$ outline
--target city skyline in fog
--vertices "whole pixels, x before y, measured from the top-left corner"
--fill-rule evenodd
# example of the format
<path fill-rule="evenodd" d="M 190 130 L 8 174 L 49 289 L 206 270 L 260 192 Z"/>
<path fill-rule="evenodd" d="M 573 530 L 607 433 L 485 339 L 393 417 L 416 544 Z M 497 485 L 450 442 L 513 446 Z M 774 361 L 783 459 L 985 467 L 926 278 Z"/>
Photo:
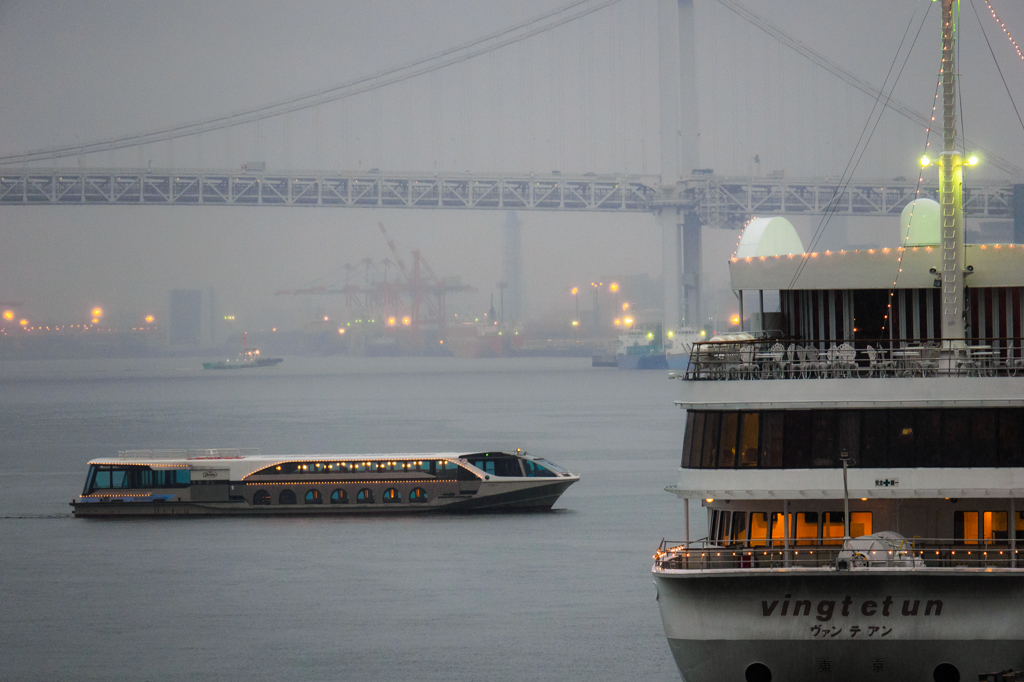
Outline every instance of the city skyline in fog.
<path fill-rule="evenodd" d="M 431 55 L 562 7 L 562 1 L 532 0 L 505 6 L 470 0 L 452 2 L 306 3 L 186 2 L 169 5 L 109 0 L 88 5 L 12 2 L 0 6 L 0 155 L 91 141 L 182 124 L 308 93 Z M 656 174 L 659 167 L 657 80 L 657 3 L 653 0 L 623 0 L 586 17 L 473 60 L 394 86 L 302 112 L 196 138 L 61 160 L 58 165 L 73 167 L 235 168 L 254 160 L 279 169 L 537 172 Z M 23 315 L 36 321 L 74 322 L 98 305 L 123 318 L 166 314 L 168 292 L 177 288 L 216 289 L 220 308 L 257 327 L 302 325 L 319 303 L 273 296 L 312 282 L 339 284 L 345 264 L 391 256 L 376 224 L 382 220 L 405 256 L 418 248 L 440 277 L 456 276 L 479 291 L 451 299 L 454 311 L 485 313 L 502 277 L 504 211 L 477 211 L 200 207 L 5 207 L 0 208 L 0 301 L 24 301 Z M 842 176 L 874 103 L 711 0 L 697 0 L 697 68 L 701 165 L 725 174 L 784 171 L 787 177 Z M 575 304 L 569 290 L 606 276 L 661 275 L 661 235 L 652 216 L 519 211 L 528 316 L 535 318 L 569 313 Z M 746 6 L 871 83 L 881 86 L 908 26 L 913 40 L 915 3 L 870 2 L 827 6 L 811 2 L 772 3 L 746 1 Z M 1021 157 L 1022 133 L 968 3 L 963 6 L 961 57 L 964 127 L 971 138 L 1009 158 Z M 885 115 L 856 177 L 914 177 L 926 133 L 901 118 Z M 932 104 L 938 57 L 938 12 L 933 7 L 892 96 L 926 114 Z M 710 312 L 730 306 L 724 267 L 739 233 L 707 230 L 704 257 Z M 830 244 L 896 243 L 896 218 L 885 220 L 835 219 L 824 239 Z M 1024 70 L 1005 37 L 985 24 L 1012 95 L 1024 95 Z M 993 3 L 1009 29 L 1024 34 L 1024 8 Z M 792 219 L 806 239 L 819 224 L 816 218 Z"/>

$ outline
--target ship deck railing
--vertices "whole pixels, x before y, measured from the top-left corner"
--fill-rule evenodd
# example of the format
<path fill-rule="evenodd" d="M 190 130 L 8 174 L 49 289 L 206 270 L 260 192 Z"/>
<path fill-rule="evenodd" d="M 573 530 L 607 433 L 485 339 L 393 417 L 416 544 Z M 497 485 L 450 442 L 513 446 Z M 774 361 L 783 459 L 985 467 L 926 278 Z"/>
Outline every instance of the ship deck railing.
<path fill-rule="evenodd" d="M 1024 376 L 1024 337 L 985 337 L 962 340 L 940 339 L 874 339 L 836 340 L 764 339 L 695 342 L 692 347 L 688 366 L 685 370 L 670 373 L 670 377 L 688 380 L 769 380 L 835 378 L 933 377 L 948 376 L 981 377 Z"/>
<path fill-rule="evenodd" d="M 151 449 L 118 451 L 118 459 L 140 460 L 151 459 L 235 459 L 245 457 L 259 456 L 260 452 L 258 448 L 214 448 L 210 449 Z"/>
<path fill-rule="evenodd" d="M 754 547 L 744 543 L 721 546 L 710 544 L 706 540 L 687 542 L 663 540 L 654 555 L 655 567 L 661 570 L 697 570 L 804 568 L 834 568 L 842 552 L 859 568 L 1024 568 L 1019 549 L 1009 540 L 976 540 L 908 538 L 890 550 L 857 551 L 844 549 L 841 538 L 791 539 L 789 547 L 780 547 L 777 540 L 755 541 Z"/>

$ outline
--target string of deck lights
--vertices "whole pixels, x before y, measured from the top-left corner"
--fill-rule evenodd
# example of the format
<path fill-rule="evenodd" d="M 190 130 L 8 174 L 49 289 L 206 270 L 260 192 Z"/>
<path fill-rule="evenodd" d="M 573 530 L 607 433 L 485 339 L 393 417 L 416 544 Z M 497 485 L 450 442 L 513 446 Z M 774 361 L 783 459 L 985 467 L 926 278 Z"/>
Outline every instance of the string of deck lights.
<path fill-rule="evenodd" d="M 989 0 L 985 0 L 986 7 L 988 8 L 993 18 L 999 25 L 1019 57 L 1024 61 L 1024 54 L 1017 42 L 1007 29 L 1004 23 L 996 13 Z"/>
<path fill-rule="evenodd" d="M 935 121 L 939 91 L 942 80 L 942 68 L 936 82 L 935 93 L 933 99 L 933 106 L 930 118 L 930 123 L 926 129 L 925 151 L 920 160 L 921 167 L 915 192 L 915 199 L 911 204 L 911 210 L 906 227 L 906 232 L 903 238 L 903 244 L 899 250 L 897 265 L 897 271 L 889 295 L 890 300 L 887 305 L 887 310 L 882 327 L 883 333 L 890 324 L 891 326 L 892 302 L 899 277 L 902 272 L 902 264 L 910 234 L 910 229 L 917 206 L 916 202 L 920 195 L 923 180 L 924 168 L 930 165 L 929 149 L 932 126 Z"/>

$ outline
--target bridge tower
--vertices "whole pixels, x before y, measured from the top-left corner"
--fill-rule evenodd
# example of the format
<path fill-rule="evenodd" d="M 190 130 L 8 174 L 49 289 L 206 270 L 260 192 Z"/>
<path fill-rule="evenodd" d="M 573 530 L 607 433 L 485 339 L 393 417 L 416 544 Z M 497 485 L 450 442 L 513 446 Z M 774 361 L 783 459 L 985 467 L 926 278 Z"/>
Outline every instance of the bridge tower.
<path fill-rule="evenodd" d="M 700 310 L 701 250 L 701 225 L 694 206 L 670 199 L 681 196 L 682 185 L 694 169 L 700 166 L 693 0 L 659 0 L 659 81 L 660 111 L 661 201 L 656 213 L 662 231 L 664 304 L 663 329 L 667 331 L 679 327 L 681 323 L 697 328 L 703 323 Z"/>

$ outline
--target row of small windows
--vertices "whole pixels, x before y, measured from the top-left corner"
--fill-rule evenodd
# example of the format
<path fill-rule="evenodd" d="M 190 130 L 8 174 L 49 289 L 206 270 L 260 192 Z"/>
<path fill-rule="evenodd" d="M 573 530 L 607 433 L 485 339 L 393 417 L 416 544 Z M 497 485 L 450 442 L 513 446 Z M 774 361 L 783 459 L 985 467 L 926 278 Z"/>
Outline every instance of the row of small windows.
<path fill-rule="evenodd" d="M 120 489 L 183 488 L 191 485 L 191 477 L 190 470 L 186 468 L 176 469 L 153 469 L 149 466 L 137 465 L 92 465 L 88 474 L 84 494 L 88 495 L 95 490 Z"/>
<path fill-rule="evenodd" d="M 957 409 L 895 409 L 728 411 L 688 411 L 682 456 L 682 467 L 706 469 L 744 468 L 795 468 L 840 467 L 839 453 L 845 448 L 861 467 L 1024 467 L 1024 408 Z"/>
<path fill-rule="evenodd" d="M 442 478 L 453 478 L 459 468 L 455 462 L 444 460 L 403 460 L 383 461 L 370 460 L 358 462 L 349 461 L 339 462 L 312 462 L 306 461 L 284 462 L 256 471 L 254 475 L 346 474 L 362 474 L 384 472 L 416 472 L 427 473 Z"/>
<path fill-rule="evenodd" d="M 781 547 L 785 545 L 786 531 L 783 512 L 757 512 L 712 510 L 710 518 L 710 529 L 709 538 L 719 545 L 737 545 L 754 547 L 767 546 Z M 790 524 L 788 536 L 790 545 L 841 545 L 845 534 L 845 516 L 843 512 L 798 512 L 788 514 Z M 872 534 L 872 512 L 852 512 L 850 516 L 851 537 Z"/>
<path fill-rule="evenodd" d="M 782 547 L 786 541 L 786 527 L 782 513 L 711 510 L 709 537 L 715 544 L 723 546 Z M 829 511 L 825 512 L 798 512 L 789 514 L 788 542 L 791 546 L 822 545 L 841 545 L 845 536 L 844 512 Z M 1007 511 L 955 511 L 953 519 L 953 539 L 964 544 L 996 543 L 1010 540 L 1010 528 Z M 872 534 L 872 512 L 851 512 L 850 517 L 850 537 Z M 1024 538 L 1024 512 L 1016 512 L 1013 527 L 1016 538 Z"/>
<path fill-rule="evenodd" d="M 356 493 L 355 500 L 356 504 L 372 504 L 377 501 L 373 489 L 363 488 Z M 298 504 L 297 494 L 290 489 L 284 489 L 278 495 L 277 504 L 286 505 L 293 505 Z M 329 504 L 348 504 L 350 499 L 346 489 L 339 488 L 332 491 L 329 500 Z M 383 493 L 381 502 L 386 504 L 402 502 L 402 494 L 397 488 L 388 488 Z M 416 487 L 409 492 L 407 501 L 411 503 L 426 503 L 428 499 L 427 492 L 422 488 Z M 261 489 L 255 492 L 253 499 L 253 505 L 269 505 L 273 504 L 271 495 L 269 491 Z M 323 504 L 322 492 L 314 488 L 307 491 L 304 497 L 304 504 Z"/>

